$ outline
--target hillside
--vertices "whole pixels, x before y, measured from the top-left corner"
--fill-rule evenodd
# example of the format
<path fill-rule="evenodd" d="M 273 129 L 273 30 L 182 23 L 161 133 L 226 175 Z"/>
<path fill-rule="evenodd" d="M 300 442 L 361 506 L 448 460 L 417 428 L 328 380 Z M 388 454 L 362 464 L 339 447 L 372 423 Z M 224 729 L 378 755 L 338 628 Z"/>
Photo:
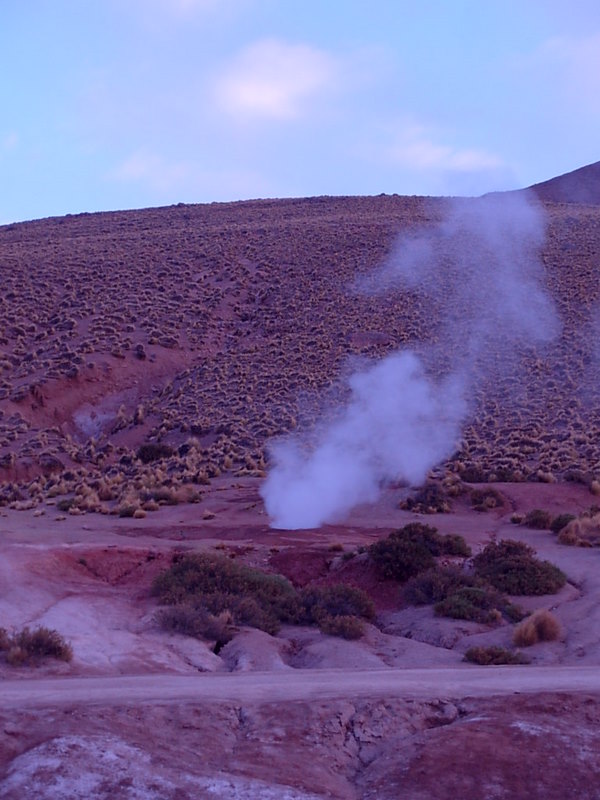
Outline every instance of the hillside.
<path fill-rule="evenodd" d="M 600 161 L 543 182 L 538 183 L 528 187 L 542 200 L 548 202 L 596 205 L 600 205 Z"/>
<path fill-rule="evenodd" d="M 391 290 L 379 295 L 356 292 L 356 281 L 384 263 L 398 236 L 435 228 L 448 211 L 448 199 L 383 196 L 239 202 L 69 216 L 0 227 L 0 265 L 4 279 L 1 307 L 0 445 L 3 503 L 22 502 L 79 491 L 89 496 L 89 511 L 116 500 L 160 499 L 193 499 L 198 486 L 222 472 L 261 476 L 266 468 L 265 445 L 271 436 L 311 425 L 340 390 L 338 380 L 358 358 L 376 359 L 397 349 L 435 342 L 443 333 L 439 323 L 446 311 L 416 291 Z M 600 354 L 597 346 L 599 285 L 600 207 L 546 203 L 547 233 L 542 252 L 546 280 L 564 326 L 558 340 L 545 352 L 524 348 L 515 369 L 488 373 L 472 400 L 472 414 L 461 445 L 450 466 L 469 478 L 514 480 L 574 476 L 590 483 L 600 464 L 600 416 L 595 398 L 600 374 Z M 166 444 L 168 459 L 152 461 L 158 453 L 147 452 L 146 465 L 135 454 L 146 442 Z M 460 269 L 446 275 L 450 285 L 461 280 Z"/>

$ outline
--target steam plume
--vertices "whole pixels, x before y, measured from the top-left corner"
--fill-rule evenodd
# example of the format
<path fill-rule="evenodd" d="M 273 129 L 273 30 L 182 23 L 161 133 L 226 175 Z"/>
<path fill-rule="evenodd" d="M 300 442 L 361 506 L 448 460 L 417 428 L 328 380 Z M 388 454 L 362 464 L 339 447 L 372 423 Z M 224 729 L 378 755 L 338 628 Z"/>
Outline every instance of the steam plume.
<path fill-rule="evenodd" d="M 273 466 L 261 490 L 273 527 L 289 529 L 311 528 L 340 518 L 356 504 L 375 501 L 385 483 L 398 479 L 418 486 L 431 468 L 454 452 L 469 409 L 469 396 L 486 374 L 490 361 L 500 359 L 504 369 L 513 369 L 519 345 L 550 342 L 560 329 L 553 303 L 543 287 L 543 270 L 538 255 L 545 234 L 542 213 L 522 196 L 501 195 L 472 200 L 453 200 L 445 221 L 417 236 L 399 238 L 392 256 L 375 275 L 369 276 L 362 288 L 371 292 L 392 291 L 397 287 L 419 291 L 443 309 L 438 344 L 419 355 L 411 351 L 396 352 L 349 378 L 350 399 L 330 424 L 321 428 L 311 446 L 299 437 L 287 437 L 273 442 L 269 448 Z"/>

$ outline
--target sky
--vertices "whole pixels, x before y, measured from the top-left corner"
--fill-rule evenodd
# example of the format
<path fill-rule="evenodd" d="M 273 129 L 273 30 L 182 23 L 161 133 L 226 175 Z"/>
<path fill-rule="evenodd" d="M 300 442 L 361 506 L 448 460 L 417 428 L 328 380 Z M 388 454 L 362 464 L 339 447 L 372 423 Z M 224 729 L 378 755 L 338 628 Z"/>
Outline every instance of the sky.
<path fill-rule="evenodd" d="M 600 160 L 600 4 L 595 0 L 63 0 L 0 0 L 0 223 L 74 213 L 255 198 L 330 195 L 470 195 L 525 186 Z"/>

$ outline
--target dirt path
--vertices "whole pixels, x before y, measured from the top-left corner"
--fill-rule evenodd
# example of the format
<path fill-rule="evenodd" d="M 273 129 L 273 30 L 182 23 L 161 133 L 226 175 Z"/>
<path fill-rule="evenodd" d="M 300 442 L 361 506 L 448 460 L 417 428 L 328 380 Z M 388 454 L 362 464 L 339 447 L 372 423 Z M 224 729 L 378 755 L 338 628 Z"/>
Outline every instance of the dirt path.
<path fill-rule="evenodd" d="M 470 668 L 363 670 L 300 670 L 271 673 L 203 674 L 198 676 L 150 675 L 119 677 L 16 680 L 4 681 L 0 684 L 0 702 L 4 709 L 80 705 L 132 705 L 188 701 L 199 702 L 222 701 L 252 703 L 370 697 L 402 698 L 479 697 L 522 693 L 533 694 L 543 692 L 600 692 L 600 673 L 596 667 L 475 667 Z"/>

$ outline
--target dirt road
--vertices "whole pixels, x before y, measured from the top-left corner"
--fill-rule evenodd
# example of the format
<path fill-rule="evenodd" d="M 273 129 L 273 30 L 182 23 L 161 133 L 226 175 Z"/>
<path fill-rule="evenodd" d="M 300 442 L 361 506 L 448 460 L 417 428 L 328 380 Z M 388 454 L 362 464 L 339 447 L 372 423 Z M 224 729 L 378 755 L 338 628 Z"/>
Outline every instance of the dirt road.
<path fill-rule="evenodd" d="M 118 677 L 14 680 L 0 682 L 0 702 L 4 709 L 78 705 L 134 705 L 152 703 L 227 701 L 249 703 L 377 697 L 402 698 L 479 697 L 519 693 L 564 692 L 600 692 L 600 671 L 595 667 L 473 667 L 447 669 L 331 670 L 295 670 L 265 673 L 203 674 L 196 676 L 164 675 L 149 675 Z"/>

